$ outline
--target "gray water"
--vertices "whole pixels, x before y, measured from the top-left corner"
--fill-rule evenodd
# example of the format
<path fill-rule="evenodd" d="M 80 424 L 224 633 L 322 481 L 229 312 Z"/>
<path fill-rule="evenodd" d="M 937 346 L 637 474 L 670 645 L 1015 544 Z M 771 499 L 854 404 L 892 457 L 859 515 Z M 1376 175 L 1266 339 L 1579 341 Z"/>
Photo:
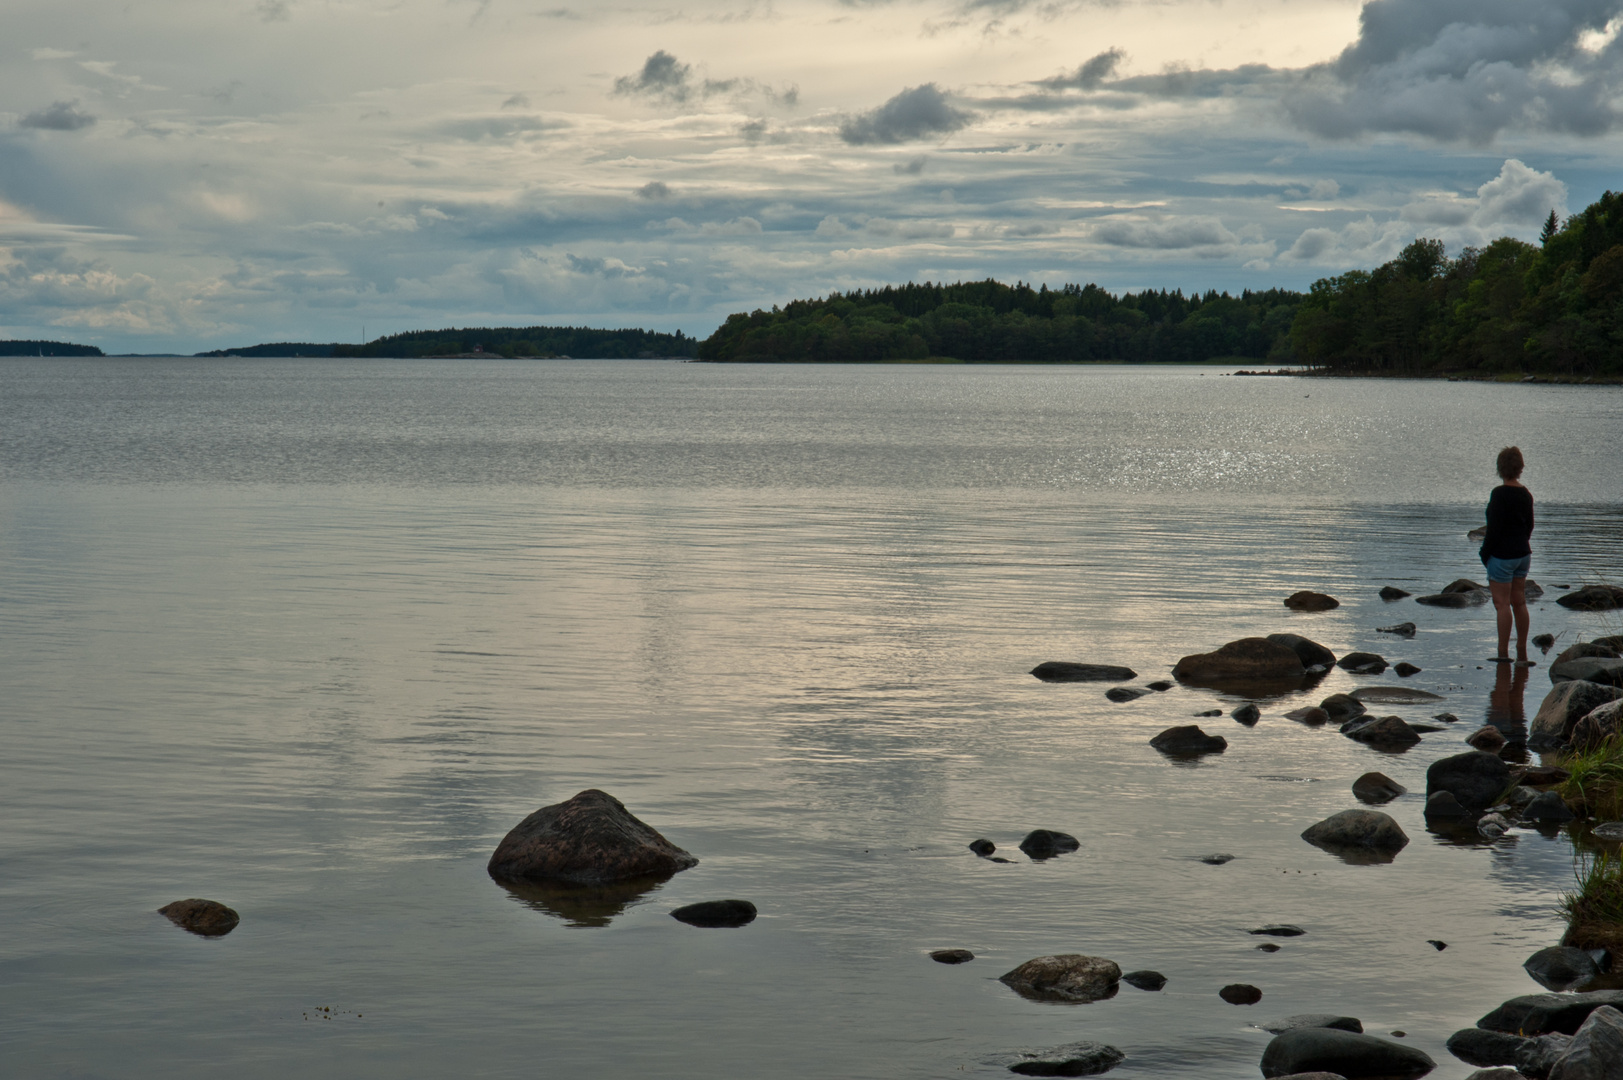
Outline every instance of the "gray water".
<path fill-rule="evenodd" d="M 1560 937 L 1559 895 L 1572 884 L 1573 842 L 1525 830 L 1474 844 L 1427 832 L 1420 811 L 1426 765 L 1452 753 L 1490 712 L 1492 609 L 1440 610 L 1376 598 L 1387 582 L 1421 593 L 1481 571 L 1471 543 L 1501 444 L 1521 444 L 1540 513 L 1533 576 L 1552 590 L 1532 619 L 1567 642 L 1623 626 L 1553 605 L 1554 585 L 1623 577 L 1623 391 L 1606 388 L 1226 377 L 1204 368 L 736 367 L 650 362 L 67 360 L 0 360 L 0 1074 L 33 1077 L 996 1077 L 1009 1053 L 1094 1038 L 1128 1053 L 1112 1077 L 1254 1077 L 1267 1036 L 1253 1025 L 1297 1011 L 1347 1012 L 1432 1054 L 1442 1079 L 1470 1073 L 1441 1044 L 1507 996 L 1537 991 L 1520 961 Z M 1201 718 L 1230 748 L 1193 764 L 1164 759 L 1146 744 L 1158 730 L 1242 699 L 1184 687 L 1116 706 L 1100 684 L 1042 684 L 1025 672 L 1048 658 L 1127 664 L 1151 682 L 1185 654 L 1280 630 L 1422 666 L 1410 681 L 1332 674 L 1312 691 L 1263 701 L 1260 724 Z M 597 908 L 507 893 L 483 872 L 493 846 L 524 815 L 598 786 L 702 861 L 654 890 Z M 1398 682 L 1434 691 L 1461 724 L 1387 755 L 1282 715 L 1335 691 Z M 995 980 L 1026 958 L 1078 951 L 1165 973 L 1168 988 L 1075 1007 L 1028 1003 Z M 1349 782 L 1373 768 L 1411 789 L 1389 808 L 1412 840 L 1390 865 L 1351 866 L 1299 840 L 1303 827 L 1353 805 Z M 153 910 L 190 895 L 230 903 L 243 923 L 216 941 L 186 935 Z M 761 918 L 739 930 L 698 930 L 669 918 L 675 906 L 724 896 L 753 900 Z M 1015 846 L 1038 826 L 1075 833 L 1079 852 L 1032 863 Z M 1295 615 L 1279 601 L 1301 587 L 1340 596 L 1337 611 Z M 1267 955 L 1247 928 L 1290 921 L 1309 931 Z M 1237 981 L 1263 989 L 1258 1006 L 1225 1005 L 1216 990 Z M 973 949 L 973 963 L 945 968 L 925 955 L 940 946 Z M 1520 691 L 1528 717 L 1550 686 L 1541 666 Z M 974 857 L 967 842 L 994 839 L 1007 865 Z M 1404 619 L 1422 626 L 1412 642 L 1374 632 Z"/>

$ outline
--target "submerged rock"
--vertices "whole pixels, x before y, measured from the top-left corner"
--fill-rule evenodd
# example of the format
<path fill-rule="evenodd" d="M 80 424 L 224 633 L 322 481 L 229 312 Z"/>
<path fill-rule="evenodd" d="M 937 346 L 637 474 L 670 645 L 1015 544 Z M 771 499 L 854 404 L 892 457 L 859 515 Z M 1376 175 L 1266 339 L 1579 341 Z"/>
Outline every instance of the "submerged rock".
<path fill-rule="evenodd" d="M 1123 682 L 1133 680 L 1138 676 L 1132 669 L 1120 666 L 1054 661 L 1039 664 L 1029 672 L 1043 681 L 1090 681 Z"/>
<path fill-rule="evenodd" d="M 1386 716 L 1347 732 L 1350 738 L 1380 748 L 1401 748 L 1411 746 L 1421 741 L 1420 735 L 1398 716 Z"/>
<path fill-rule="evenodd" d="M 1419 673 L 1424 669 L 1405 661 L 1394 665 L 1393 670 L 1400 678 L 1407 678 Z"/>
<path fill-rule="evenodd" d="M 1408 839 L 1394 819 L 1382 812 L 1369 810 L 1346 810 L 1309 827 L 1300 835 L 1308 842 L 1333 853 L 1364 852 L 1393 856 L 1408 844 Z"/>
<path fill-rule="evenodd" d="M 1264 1051 L 1260 1068 L 1265 1078 L 1276 1078 L 1313 1070 L 1332 1072 L 1353 1080 L 1375 1077 L 1409 1080 L 1423 1076 L 1437 1066 L 1429 1056 L 1416 1049 L 1363 1034 L 1332 1028 L 1298 1028 L 1277 1035 Z"/>
<path fill-rule="evenodd" d="M 1529 727 L 1528 745 L 1537 750 L 1555 749 L 1570 744 L 1575 724 L 1598 706 L 1623 698 L 1623 688 L 1582 680 L 1568 680 L 1557 683 L 1545 697 Z"/>
<path fill-rule="evenodd" d="M 699 860 L 629 813 L 621 803 L 601 790 L 587 789 L 565 802 L 544 807 L 528 816 L 504 837 L 491 857 L 486 871 L 497 881 L 525 881 L 560 879 L 585 885 L 637 877 L 670 876 L 697 864 Z"/>
<path fill-rule="evenodd" d="M 1181 680 L 1199 683 L 1233 681 L 1301 680 L 1306 674 L 1305 666 L 1293 648 L 1259 637 L 1253 637 L 1230 642 L 1213 652 L 1182 657 L 1174 669 L 1174 676 Z"/>
<path fill-rule="evenodd" d="M 1408 704 L 1429 703 L 1445 700 L 1441 695 L 1407 686 L 1366 686 L 1354 690 L 1350 696 L 1364 704 Z"/>
<path fill-rule="evenodd" d="M 1260 718 L 1260 709 L 1253 703 L 1247 703 L 1238 707 L 1230 714 L 1232 718 L 1244 725 L 1254 725 Z"/>
<path fill-rule="evenodd" d="M 1383 657 L 1377 654 L 1366 652 L 1354 652 L 1343 655 L 1337 662 L 1337 666 L 1354 674 L 1379 674 L 1385 671 L 1387 664 Z"/>
<path fill-rule="evenodd" d="M 1039 1000 L 1050 1000 L 1085 1003 L 1109 998 L 1117 992 L 1121 971 L 1116 963 L 1107 959 L 1077 954 L 1061 954 L 1035 958 L 1000 976 L 999 980 L 1023 996 Z"/>
<path fill-rule="evenodd" d="M 1219 995 L 1224 1001 L 1234 1005 L 1251 1005 L 1261 1000 L 1263 995 L 1261 989 L 1249 984 L 1231 984 L 1224 987 L 1219 991 Z"/>
<path fill-rule="evenodd" d="M 1336 662 L 1336 655 L 1325 646 L 1300 635 L 1284 633 L 1267 635 L 1267 641 L 1290 648 L 1297 656 L 1305 669 L 1320 665 L 1330 666 Z"/>
<path fill-rule="evenodd" d="M 1556 791 L 1551 790 L 1539 794 L 1522 809 L 1522 817 L 1529 822 L 1556 823 L 1573 820 L 1575 816 Z"/>
<path fill-rule="evenodd" d="M 1510 784 L 1510 767 L 1495 754 L 1479 751 L 1473 751 L 1435 761 L 1427 770 L 1428 815 L 1431 811 L 1429 800 L 1434 793 L 1444 791 L 1450 793 L 1467 813 L 1475 815 L 1485 811 Z"/>
<path fill-rule="evenodd" d="M 1335 609 L 1340 606 L 1339 600 L 1327 594 L 1304 590 L 1292 594 L 1283 601 L 1285 606 L 1293 610 L 1315 612 Z"/>
<path fill-rule="evenodd" d="M 1182 725 L 1167 729 L 1150 740 L 1150 745 L 1165 754 L 1176 756 L 1186 756 L 1220 752 L 1226 749 L 1227 743 L 1223 737 L 1206 734 L 1198 725 Z"/>
<path fill-rule="evenodd" d="M 1160 973 L 1152 970 L 1140 970 L 1124 974 L 1120 980 L 1141 990 L 1151 992 L 1157 992 L 1163 989 L 1167 982 L 1166 977 Z"/>
<path fill-rule="evenodd" d="M 1406 788 L 1379 772 L 1367 772 L 1358 778 L 1352 785 L 1352 792 L 1360 801 L 1369 804 L 1383 804 L 1406 793 Z"/>
<path fill-rule="evenodd" d="M 1259 1025 L 1262 1030 L 1275 1034 L 1303 1028 L 1331 1028 L 1359 1033 L 1364 1033 L 1361 1021 L 1356 1018 L 1334 1014 L 1308 1013 L 1310 1014 L 1297 1014 Z"/>
<path fill-rule="evenodd" d="M 1379 592 L 1380 598 L 1386 601 L 1395 601 L 1412 595 L 1412 593 L 1402 589 L 1391 586 L 1383 586 Z"/>
<path fill-rule="evenodd" d="M 1094 1075 L 1106 1072 L 1127 1058 L 1122 1051 L 1112 1046 L 1094 1042 L 1081 1042 L 1043 1051 L 1023 1052 L 1017 1060 L 1007 1066 L 1010 1072 L 1027 1076 L 1061 1076 L 1068 1077 Z"/>
<path fill-rule="evenodd" d="M 1600 611 L 1613 610 L 1623 606 L 1623 587 L 1607 585 L 1588 585 L 1559 597 L 1556 602 L 1562 606 L 1573 610 L 1590 611 Z"/>
<path fill-rule="evenodd" d="M 932 950 L 928 955 L 934 962 L 950 965 L 955 965 L 972 961 L 975 957 L 970 950 L 959 948 Z"/>
<path fill-rule="evenodd" d="M 1068 833 L 1045 829 L 1036 829 L 1027 834 L 1018 847 L 1031 859 L 1045 859 L 1078 850 L 1080 845 L 1078 839 Z"/>
<path fill-rule="evenodd" d="M 217 937 L 230 933 L 240 923 L 240 917 L 236 911 L 216 901 L 198 898 L 191 898 L 172 902 L 157 910 L 175 925 L 200 936 Z"/>
<path fill-rule="evenodd" d="M 746 925 L 757 917 L 757 910 L 754 904 L 748 901 L 733 899 L 700 902 L 675 909 L 671 913 L 673 918 L 693 926 L 711 928 L 734 928 Z"/>
<path fill-rule="evenodd" d="M 1124 703 L 1147 695 L 1149 691 L 1133 687 L 1114 687 L 1107 691 L 1105 695 L 1111 702 Z"/>
<path fill-rule="evenodd" d="M 1200 861 L 1210 865 L 1223 865 L 1234 860 L 1235 856 L 1225 853 L 1216 853 L 1201 857 Z"/>
<path fill-rule="evenodd" d="M 1387 627 L 1377 628 L 1377 632 L 1397 635 L 1407 637 L 1414 637 L 1417 631 L 1417 627 L 1415 623 L 1411 622 L 1404 622 Z"/>

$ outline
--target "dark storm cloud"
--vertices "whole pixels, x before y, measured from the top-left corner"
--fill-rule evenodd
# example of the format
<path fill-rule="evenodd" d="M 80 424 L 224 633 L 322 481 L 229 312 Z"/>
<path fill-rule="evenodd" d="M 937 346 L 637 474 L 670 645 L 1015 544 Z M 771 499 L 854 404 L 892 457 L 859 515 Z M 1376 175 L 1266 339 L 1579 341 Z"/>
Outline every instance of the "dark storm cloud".
<path fill-rule="evenodd" d="M 78 103 L 76 99 L 72 101 L 58 101 L 48 107 L 25 115 L 18 121 L 19 126 L 43 130 L 72 131 L 83 129 L 96 123 L 96 117 L 77 108 Z"/>
<path fill-rule="evenodd" d="M 931 82 L 904 90 L 874 110 L 845 120 L 840 126 L 840 137 L 851 145 L 877 144 L 893 144 L 952 133 L 965 127 L 972 115 L 953 107 L 943 93 Z"/>
<path fill-rule="evenodd" d="M 1126 55 L 1120 48 L 1113 47 L 1095 55 L 1080 65 L 1075 72 L 1038 81 L 1036 85 L 1053 90 L 1076 89 L 1093 90 L 1113 74 Z"/>

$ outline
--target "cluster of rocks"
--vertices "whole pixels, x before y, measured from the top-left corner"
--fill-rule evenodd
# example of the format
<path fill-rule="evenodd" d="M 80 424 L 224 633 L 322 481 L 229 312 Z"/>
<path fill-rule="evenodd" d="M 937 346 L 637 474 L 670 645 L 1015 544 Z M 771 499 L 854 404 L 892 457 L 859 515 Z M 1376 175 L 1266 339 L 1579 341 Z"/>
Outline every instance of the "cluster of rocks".
<path fill-rule="evenodd" d="M 1553 687 L 1541 704 L 1529 728 L 1528 745 L 1537 750 L 1575 749 L 1580 751 L 1591 749 L 1618 732 L 1623 723 L 1623 638 L 1622 634 L 1574 644 L 1563 651 L 1549 667 Z"/>
<path fill-rule="evenodd" d="M 1610 1080 L 1623 1070 L 1623 991 L 1600 991 L 1587 993 L 1527 995 L 1509 1000 L 1478 1021 L 1476 1026 L 1458 1031 L 1447 1040 L 1447 1049 L 1460 1061 L 1494 1070 L 1484 1075 L 1500 1080 Z"/>

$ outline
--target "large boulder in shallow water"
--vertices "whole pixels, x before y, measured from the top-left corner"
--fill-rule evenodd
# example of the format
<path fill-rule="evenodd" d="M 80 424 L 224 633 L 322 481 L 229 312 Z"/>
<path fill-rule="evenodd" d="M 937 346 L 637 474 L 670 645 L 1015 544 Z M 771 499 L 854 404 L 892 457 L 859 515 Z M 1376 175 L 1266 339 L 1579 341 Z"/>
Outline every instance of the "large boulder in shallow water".
<path fill-rule="evenodd" d="M 1354 674 L 1380 674 L 1385 671 L 1387 664 L 1383 657 L 1377 654 L 1366 652 L 1354 652 L 1343 655 L 1337 662 L 1337 666 Z"/>
<path fill-rule="evenodd" d="M 1449 791 L 1468 814 L 1476 815 L 1486 811 L 1510 785 L 1510 768 L 1497 754 L 1473 751 L 1435 761 L 1427 770 L 1427 795 L 1428 801 L 1435 792 Z"/>
<path fill-rule="evenodd" d="M 1560 992 L 1589 981 L 1599 975 L 1600 971 L 1593 956 L 1584 950 L 1570 946 L 1552 946 L 1537 951 L 1524 962 L 1523 967 L 1533 979 L 1551 991 Z"/>
<path fill-rule="evenodd" d="M 1619 658 L 1619 651 L 1609 646 L 1598 644 L 1594 642 L 1578 642 L 1569 646 L 1564 650 L 1551 662 L 1552 666 L 1572 660 L 1587 658 L 1601 658 L 1614 659 Z"/>
<path fill-rule="evenodd" d="M 1187 682 L 1208 683 L 1301 680 L 1306 674 L 1305 666 L 1294 649 L 1266 638 L 1252 637 L 1230 642 L 1213 652 L 1182 657 L 1174 669 L 1174 677 Z"/>
<path fill-rule="evenodd" d="M 1362 853 L 1392 856 L 1408 844 L 1408 838 L 1396 821 L 1386 813 L 1370 810 L 1346 810 L 1311 826 L 1300 835 L 1307 842 L 1336 854 L 1355 855 Z"/>
<path fill-rule="evenodd" d="M 1580 680 L 1614 686 L 1623 687 L 1623 659 L 1587 657 L 1550 665 L 1550 676 L 1553 682 Z"/>
<path fill-rule="evenodd" d="M 1000 976 L 999 980 L 1023 996 L 1034 999 L 1074 1002 L 1090 1002 L 1115 996 L 1122 973 L 1116 963 L 1107 959 L 1078 954 L 1061 954 L 1035 958 Z"/>
<path fill-rule="evenodd" d="M 1332 651 L 1320 644 L 1302 636 L 1294 634 L 1277 633 L 1268 635 L 1266 640 L 1290 648 L 1297 656 L 1304 668 L 1323 665 L 1327 667 L 1335 664 L 1336 656 Z"/>
<path fill-rule="evenodd" d="M 1091 681 L 1124 682 L 1138 677 L 1132 669 L 1120 666 L 1054 661 L 1040 663 L 1029 673 L 1044 681 Z"/>
<path fill-rule="evenodd" d="M 1304 590 L 1292 594 L 1284 600 L 1284 605 L 1293 610 L 1315 612 L 1335 609 L 1340 606 L 1337 599 L 1327 594 Z"/>
<path fill-rule="evenodd" d="M 1266 1078 L 1276 1078 L 1309 1071 L 1327 1071 L 1354 1080 L 1377 1077 L 1407 1080 L 1424 1076 L 1437 1066 L 1429 1056 L 1416 1049 L 1370 1036 L 1334 1028 L 1297 1028 L 1274 1037 L 1265 1050 L 1261 1062 L 1262 1075 Z"/>
<path fill-rule="evenodd" d="M 1574 610 L 1595 611 L 1613 610 L 1623 606 L 1623 587 L 1607 585 L 1589 585 L 1568 593 L 1558 598 L 1556 602 L 1560 605 Z"/>
<path fill-rule="evenodd" d="M 1586 715 L 1600 706 L 1623 697 L 1623 688 L 1615 687 L 1583 680 L 1568 680 L 1556 684 L 1543 701 L 1529 727 L 1528 746 L 1535 750 L 1555 749 L 1570 743 L 1575 725 Z"/>
<path fill-rule="evenodd" d="M 587 789 L 565 802 L 541 808 L 527 817 L 506 835 L 492 855 L 486 870 L 493 879 L 506 882 L 560 880 L 588 884 L 643 877 L 667 877 L 697 864 L 699 859 L 665 839 L 661 834 L 634 816 L 617 800 L 601 790 Z"/>

